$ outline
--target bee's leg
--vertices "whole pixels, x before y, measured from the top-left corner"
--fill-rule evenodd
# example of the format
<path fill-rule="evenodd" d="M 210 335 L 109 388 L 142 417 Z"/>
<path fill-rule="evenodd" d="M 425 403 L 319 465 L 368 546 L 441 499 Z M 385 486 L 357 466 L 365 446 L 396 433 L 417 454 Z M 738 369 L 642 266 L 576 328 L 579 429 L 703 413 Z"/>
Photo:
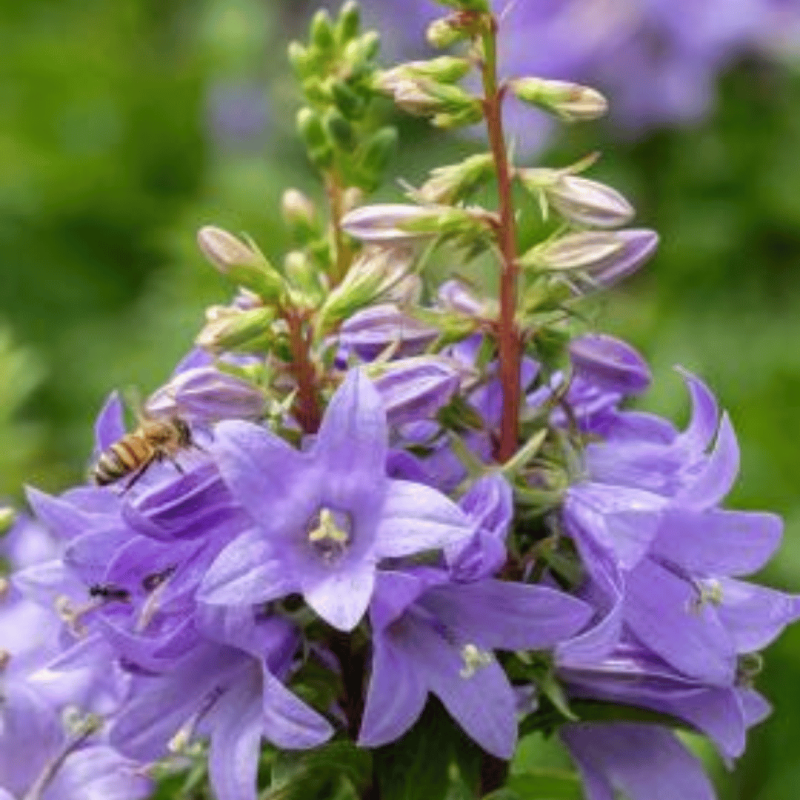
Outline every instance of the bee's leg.
<path fill-rule="evenodd" d="M 126 483 L 123 489 L 123 493 L 129 491 L 145 473 L 153 461 L 149 461 L 142 465 L 138 470 L 134 472 Z"/>

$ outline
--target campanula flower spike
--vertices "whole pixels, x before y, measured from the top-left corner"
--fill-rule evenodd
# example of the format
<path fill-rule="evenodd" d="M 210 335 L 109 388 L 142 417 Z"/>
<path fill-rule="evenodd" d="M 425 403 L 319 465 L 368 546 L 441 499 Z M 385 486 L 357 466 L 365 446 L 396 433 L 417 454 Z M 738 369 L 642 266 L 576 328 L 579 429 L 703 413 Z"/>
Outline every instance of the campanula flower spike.
<path fill-rule="evenodd" d="M 741 456 L 732 420 L 700 377 L 681 371 L 693 407 L 687 427 L 630 406 L 659 378 L 632 345 L 586 326 L 585 297 L 608 289 L 644 265 L 659 245 L 656 232 L 633 226 L 634 208 L 618 191 L 587 176 L 596 155 L 559 167 L 516 165 L 506 125 L 521 110 L 576 124 L 606 112 L 607 98 L 570 74 L 505 75 L 512 18 L 566 20 L 580 0 L 546 11 L 518 1 L 498 16 L 489 0 L 438 0 L 440 16 L 427 31 L 430 42 L 467 51 L 379 70 L 376 34 L 362 30 L 356 4 L 314 14 L 308 39 L 289 48 L 303 96 L 296 126 L 328 206 L 291 186 L 283 195 L 281 212 L 292 247 L 279 262 L 249 239 L 206 224 L 197 236 L 201 253 L 233 286 L 229 301 L 209 307 L 188 353 L 144 402 L 137 430 L 127 431 L 122 401 L 113 393 L 97 416 L 92 474 L 103 477 L 54 494 L 27 488 L 31 517 L 0 507 L 0 564 L 12 570 L 0 579 L 0 800 L 143 800 L 148 796 L 210 796 L 223 800 L 495 796 L 538 795 L 541 777 L 522 755 L 508 776 L 521 734 L 551 735 L 571 757 L 587 800 L 714 800 L 703 767 L 674 734 L 684 728 L 708 738 L 728 767 L 745 751 L 749 729 L 769 716 L 770 704 L 754 687 L 763 650 L 800 616 L 798 596 L 751 581 L 778 550 L 784 525 L 774 513 L 723 507 L 738 475 Z M 372 106 L 380 93 L 441 129 L 484 123 L 488 145 L 459 162 L 438 166 L 403 198 L 370 205 L 367 196 L 383 181 L 397 134 Z M 482 291 L 470 271 L 474 257 L 484 256 L 495 291 Z M 429 258 L 445 247 L 453 275 L 432 274 Z M 592 26 L 550 31 L 581 39 Z M 496 208 L 475 203 L 496 196 Z"/>

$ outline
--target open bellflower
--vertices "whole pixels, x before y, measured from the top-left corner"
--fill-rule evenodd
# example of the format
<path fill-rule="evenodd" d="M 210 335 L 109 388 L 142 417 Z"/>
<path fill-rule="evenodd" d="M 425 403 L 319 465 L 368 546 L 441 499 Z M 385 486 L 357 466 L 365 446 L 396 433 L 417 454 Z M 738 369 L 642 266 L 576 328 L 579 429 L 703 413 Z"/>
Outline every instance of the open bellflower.
<path fill-rule="evenodd" d="M 222 551 L 205 576 L 198 595 L 203 602 L 218 605 L 265 602 L 299 592 L 320 617 L 339 630 L 350 631 L 360 622 L 372 598 L 378 561 L 444 547 L 465 538 L 470 532 L 467 518 L 454 502 L 428 486 L 387 477 L 388 431 L 385 412 L 376 389 L 354 369 L 331 400 L 316 439 L 307 452 L 299 452 L 278 437 L 257 426 L 230 421 L 217 426 L 214 453 L 229 489 L 252 519 L 252 526 Z"/>

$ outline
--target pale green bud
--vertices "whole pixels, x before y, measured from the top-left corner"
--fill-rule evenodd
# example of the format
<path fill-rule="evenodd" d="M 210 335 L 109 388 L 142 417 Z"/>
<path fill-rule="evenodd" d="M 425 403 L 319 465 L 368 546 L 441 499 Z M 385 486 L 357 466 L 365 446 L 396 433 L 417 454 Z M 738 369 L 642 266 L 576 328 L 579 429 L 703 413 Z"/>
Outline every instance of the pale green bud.
<path fill-rule="evenodd" d="M 318 168 L 323 169 L 330 167 L 333 161 L 333 148 L 329 140 L 321 119 L 313 110 L 307 107 L 302 107 L 297 114 L 297 130 L 307 149 L 309 157 Z"/>
<path fill-rule="evenodd" d="M 575 122 L 595 119 L 605 114 L 608 107 L 607 101 L 601 93 L 589 87 L 564 81 L 543 79 L 531 77 L 525 77 L 508 81 L 509 87 L 519 99 L 553 113 L 565 122 Z"/>
<path fill-rule="evenodd" d="M 494 161 L 490 152 L 471 156 L 456 164 L 439 167 L 432 170 L 428 179 L 420 188 L 413 192 L 414 198 L 425 204 L 452 204 L 462 200 L 487 180 L 491 178 L 494 173 Z"/>
<path fill-rule="evenodd" d="M 262 254 L 224 230 L 211 226 L 205 226 L 197 233 L 197 241 L 201 250 L 208 260 L 224 275 L 240 286 L 250 290 L 267 302 L 275 300 L 282 296 L 285 287 L 280 276 Z"/>
<path fill-rule="evenodd" d="M 0 536 L 8 532 L 15 523 L 17 515 L 15 510 L 9 506 L 2 506 L 0 509 Z"/>
<path fill-rule="evenodd" d="M 275 318 L 274 310 L 266 307 L 243 309 L 233 307 L 211 306 L 206 313 L 207 322 L 195 340 L 196 345 L 215 354 L 231 350 L 252 352 L 267 349 L 275 338 L 271 329 Z"/>
<path fill-rule="evenodd" d="M 580 225 L 601 228 L 614 228 L 627 224 L 634 215 L 634 210 L 626 198 L 614 189 L 602 183 L 571 174 L 564 170 L 534 169 L 520 169 L 517 174 L 527 189 L 539 195 L 545 208 L 549 204 L 567 221 Z"/>
<path fill-rule="evenodd" d="M 327 329 L 349 317 L 364 306 L 387 300 L 410 273 L 414 260 L 414 252 L 408 248 L 400 247 L 368 247 L 359 256 L 351 266 L 341 283 L 333 289 L 326 299 L 319 313 L 320 324 L 323 329 Z"/>
<path fill-rule="evenodd" d="M 313 45 L 323 51 L 328 51 L 333 49 L 334 43 L 334 31 L 332 22 L 329 13 L 324 9 L 320 9 L 315 14 L 312 20 L 310 28 L 310 38 Z"/>
<path fill-rule="evenodd" d="M 623 243 L 614 233 L 586 231 L 568 234 L 533 247 L 520 257 L 519 264 L 525 267 L 537 267 L 547 271 L 587 270 L 598 264 L 604 264 L 622 251 Z"/>
<path fill-rule="evenodd" d="M 360 26 L 360 11 L 358 3 L 348 0 L 341 8 L 336 23 L 336 38 L 339 43 L 344 43 L 357 37 Z"/>
<path fill-rule="evenodd" d="M 445 49 L 463 40 L 469 36 L 468 32 L 461 26 L 454 24 L 452 17 L 446 17 L 435 20 L 428 25 L 426 32 L 426 39 L 431 46 L 437 49 Z"/>
<path fill-rule="evenodd" d="M 322 271 L 303 251 L 295 250 L 287 253 L 284 259 L 284 272 L 294 287 L 302 293 L 308 300 L 304 305 L 310 307 L 322 301 L 327 289 Z"/>
<path fill-rule="evenodd" d="M 433 59 L 408 62 L 400 65 L 405 69 L 419 76 L 443 83 L 453 83 L 467 75 L 471 68 L 471 62 L 465 58 L 450 56 L 441 56 Z"/>
<path fill-rule="evenodd" d="M 409 69 L 405 64 L 395 68 L 378 73 L 375 80 L 375 89 L 391 96 L 398 107 L 411 114 L 431 116 L 440 114 L 455 115 L 459 114 L 480 119 L 482 114 L 480 101 L 459 87 L 422 76 L 413 69 Z"/>
<path fill-rule="evenodd" d="M 317 225 L 317 215 L 315 206 L 308 196 L 296 188 L 289 188 L 284 191 L 281 200 L 281 211 L 283 220 L 290 228 L 313 232 Z"/>

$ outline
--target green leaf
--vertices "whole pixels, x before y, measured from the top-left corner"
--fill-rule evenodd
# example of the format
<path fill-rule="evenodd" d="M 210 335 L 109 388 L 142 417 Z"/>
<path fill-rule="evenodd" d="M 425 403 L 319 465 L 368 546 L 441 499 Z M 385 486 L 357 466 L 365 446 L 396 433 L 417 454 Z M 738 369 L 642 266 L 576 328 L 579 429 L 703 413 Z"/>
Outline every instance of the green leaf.
<path fill-rule="evenodd" d="M 461 733 L 437 701 L 431 700 L 415 726 L 398 741 L 377 750 L 374 755 L 375 772 L 380 788 L 380 800 L 446 800 L 450 783 L 450 773 L 455 749 Z"/>
<path fill-rule="evenodd" d="M 279 753 L 272 767 L 272 785 L 264 800 L 329 800 L 344 796 L 346 784 L 359 789 L 368 785 L 371 777 L 371 755 L 368 751 L 357 748 L 353 743 L 346 741 L 334 741 L 323 747 L 308 751 Z"/>
<path fill-rule="evenodd" d="M 583 798 L 581 781 L 575 773 L 552 769 L 539 768 L 525 773 L 513 775 L 509 780 L 506 788 L 527 800 L 579 800 Z"/>

